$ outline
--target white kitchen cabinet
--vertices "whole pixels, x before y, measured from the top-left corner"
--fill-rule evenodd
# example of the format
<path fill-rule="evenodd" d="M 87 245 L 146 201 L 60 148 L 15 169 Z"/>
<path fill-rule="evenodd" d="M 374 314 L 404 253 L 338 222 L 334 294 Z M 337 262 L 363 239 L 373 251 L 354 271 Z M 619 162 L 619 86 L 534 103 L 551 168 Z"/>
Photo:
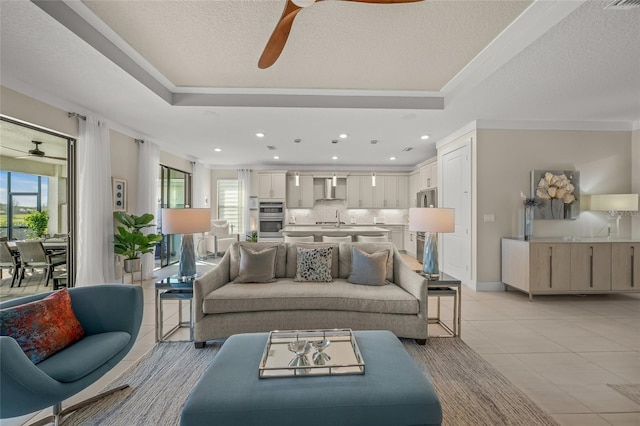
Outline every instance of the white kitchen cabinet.
<path fill-rule="evenodd" d="M 313 176 L 299 176 L 299 186 L 295 186 L 295 176 L 289 175 L 287 178 L 287 192 L 286 196 L 287 204 L 287 208 L 312 208 L 314 204 L 314 185 Z"/>
<path fill-rule="evenodd" d="M 373 188 L 373 208 L 409 208 L 408 193 L 408 177 L 400 175 L 378 175 L 376 181 L 376 187 Z"/>
<path fill-rule="evenodd" d="M 410 231 L 408 226 L 405 226 L 404 237 L 404 249 L 407 254 L 415 258 L 417 249 L 416 236 L 416 231 Z"/>
<path fill-rule="evenodd" d="M 259 188 L 258 194 L 260 199 L 267 199 L 286 200 L 286 172 L 267 172 L 258 174 Z"/>
<path fill-rule="evenodd" d="M 347 208 L 373 208 L 373 188 L 371 184 L 371 176 L 367 175 L 351 175 L 347 177 L 346 198 L 347 196 Z"/>
<path fill-rule="evenodd" d="M 416 207 L 417 198 L 417 194 L 420 190 L 420 174 L 417 170 L 417 172 L 410 174 L 408 178 L 409 184 L 408 197 L 408 201 L 409 207 Z"/>
<path fill-rule="evenodd" d="M 437 166 L 437 162 L 432 162 L 421 167 L 419 172 L 420 178 L 420 190 L 433 188 L 437 187 L 437 173 L 438 171 Z"/>

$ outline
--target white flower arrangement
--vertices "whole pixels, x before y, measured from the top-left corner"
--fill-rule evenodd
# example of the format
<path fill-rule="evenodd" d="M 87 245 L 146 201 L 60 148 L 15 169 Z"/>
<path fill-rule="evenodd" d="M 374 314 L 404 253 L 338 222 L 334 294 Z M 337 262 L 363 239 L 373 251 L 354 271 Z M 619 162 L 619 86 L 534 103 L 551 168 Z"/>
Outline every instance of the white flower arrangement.
<path fill-rule="evenodd" d="M 555 175 L 549 172 L 545 172 L 545 174 L 538 183 L 536 191 L 536 197 L 544 200 L 561 199 L 566 205 L 571 203 L 576 200 L 574 193 L 575 187 L 564 173 L 559 175 Z"/>

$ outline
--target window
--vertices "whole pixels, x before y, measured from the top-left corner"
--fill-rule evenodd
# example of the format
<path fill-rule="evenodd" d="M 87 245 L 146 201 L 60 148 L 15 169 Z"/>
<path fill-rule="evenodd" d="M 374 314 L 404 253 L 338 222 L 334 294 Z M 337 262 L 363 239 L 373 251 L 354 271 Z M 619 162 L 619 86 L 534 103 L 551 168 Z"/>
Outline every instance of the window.
<path fill-rule="evenodd" d="M 225 219 L 229 222 L 232 232 L 239 232 L 242 222 L 241 191 L 239 179 L 219 179 L 217 182 L 217 193 L 218 219 Z"/>

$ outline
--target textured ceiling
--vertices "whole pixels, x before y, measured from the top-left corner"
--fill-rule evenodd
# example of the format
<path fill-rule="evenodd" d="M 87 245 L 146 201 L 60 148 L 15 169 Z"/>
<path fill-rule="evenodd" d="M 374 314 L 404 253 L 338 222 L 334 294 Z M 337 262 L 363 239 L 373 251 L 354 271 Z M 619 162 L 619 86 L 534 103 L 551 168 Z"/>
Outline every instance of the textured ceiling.
<path fill-rule="evenodd" d="M 322 1 L 302 10 L 296 17 L 283 53 L 273 66 L 264 70 L 257 69 L 257 61 L 286 4 L 282 1 L 178 1 L 83 1 L 87 6 L 172 83 L 176 86 L 197 87 L 234 87 L 395 90 L 415 90 L 438 91 L 514 20 L 532 2 L 528 1 L 426 1 L 404 4 L 371 4 L 343 1 Z"/>
<path fill-rule="evenodd" d="M 444 109 L 334 108 L 293 108 L 284 104 L 277 107 L 177 106 L 161 96 L 124 67 L 65 26 L 33 2 L 23 1 L 0 1 L 0 84 L 68 111 L 95 115 L 107 121 L 114 129 L 133 137 L 157 142 L 164 151 L 201 162 L 213 168 L 357 169 L 368 170 L 408 169 L 435 154 L 435 145 L 474 120 L 489 121 L 496 127 L 629 130 L 640 123 L 640 9 L 604 10 L 609 1 L 535 1 L 438 93 L 446 99 Z M 215 90 L 237 92 L 253 98 L 263 93 L 306 93 L 313 83 L 301 89 L 279 88 L 277 81 L 288 81 L 287 75 L 295 74 L 308 47 L 295 54 L 289 45 L 279 60 L 268 72 L 272 89 L 261 89 L 257 78 L 238 88 L 220 85 Z M 272 3 L 278 7 L 253 46 L 247 40 L 238 38 L 239 48 L 220 55 L 216 67 L 227 71 L 226 63 L 237 61 L 236 54 L 245 55 L 246 67 L 238 67 L 233 75 L 260 75 L 256 61 L 280 13 L 282 2 L 256 2 L 260 8 Z M 424 72 L 378 55 L 378 69 L 395 68 L 393 81 L 419 79 Z M 375 58 L 384 40 L 368 38 L 359 42 L 357 48 Z M 315 15 L 333 4 L 325 2 L 301 12 Z M 168 80 L 162 83 L 161 72 L 151 70 L 170 94 L 176 88 Z M 191 69 L 191 62 L 167 57 L 178 68 Z M 139 62 L 141 53 L 122 45 L 121 50 Z M 387 6 L 347 5 L 366 15 L 365 10 Z M 367 91 L 350 90 L 354 96 L 371 99 Z M 336 90 L 325 89 L 312 93 L 317 99 Z M 330 142 L 344 132 L 350 136 L 336 144 Z M 349 75 L 349 66 L 332 75 L 339 83 L 339 72 Z M 441 62 L 431 57 L 431 68 L 441 68 Z M 312 80 L 329 84 L 320 73 Z M 253 3 L 240 1 L 238 7 L 247 8 Z M 255 132 L 267 133 L 264 139 L 255 138 Z M 427 142 L 419 139 L 424 133 L 432 136 Z M 354 11 L 349 24 L 361 16 Z M 156 28 L 151 39 L 165 29 Z M 77 28 L 85 21 L 76 16 Z M 100 21 L 91 21 L 92 27 L 100 27 Z M 473 25 L 482 27 L 485 17 Z M 267 145 L 276 146 L 276 151 L 267 150 Z M 227 7 L 233 2 L 217 2 Z M 222 152 L 213 152 L 214 147 L 222 148 Z M 295 65 L 284 67 L 285 60 Z"/>

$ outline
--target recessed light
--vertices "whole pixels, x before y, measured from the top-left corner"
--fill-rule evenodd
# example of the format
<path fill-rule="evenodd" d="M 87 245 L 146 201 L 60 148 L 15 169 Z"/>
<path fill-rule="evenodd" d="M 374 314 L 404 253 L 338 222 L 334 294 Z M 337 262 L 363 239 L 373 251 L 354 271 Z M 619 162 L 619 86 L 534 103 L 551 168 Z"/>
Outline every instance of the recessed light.
<path fill-rule="evenodd" d="M 220 148 L 214 148 L 214 151 L 216 152 L 220 152 L 223 150 Z"/>
<path fill-rule="evenodd" d="M 277 160 L 281 158 L 280 157 L 276 155 L 277 156 L 272 157 Z"/>
<path fill-rule="evenodd" d="M 262 138 L 266 135 L 265 134 L 261 132 L 257 132 L 255 135 L 257 136 L 255 137 Z"/>
<path fill-rule="evenodd" d="M 429 139 L 430 136 L 428 135 L 422 135 L 421 138 L 423 140 L 425 140 Z"/>
<path fill-rule="evenodd" d="M 337 156 L 333 156 L 332 159 L 332 160 L 336 160 L 339 158 Z"/>
<path fill-rule="evenodd" d="M 391 156 L 389 159 L 393 161 L 394 160 L 396 160 L 396 157 L 395 156 Z"/>
<path fill-rule="evenodd" d="M 345 133 L 343 133 L 338 136 L 342 139 L 348 138 L 347 137 L 349 136 Z"/>

